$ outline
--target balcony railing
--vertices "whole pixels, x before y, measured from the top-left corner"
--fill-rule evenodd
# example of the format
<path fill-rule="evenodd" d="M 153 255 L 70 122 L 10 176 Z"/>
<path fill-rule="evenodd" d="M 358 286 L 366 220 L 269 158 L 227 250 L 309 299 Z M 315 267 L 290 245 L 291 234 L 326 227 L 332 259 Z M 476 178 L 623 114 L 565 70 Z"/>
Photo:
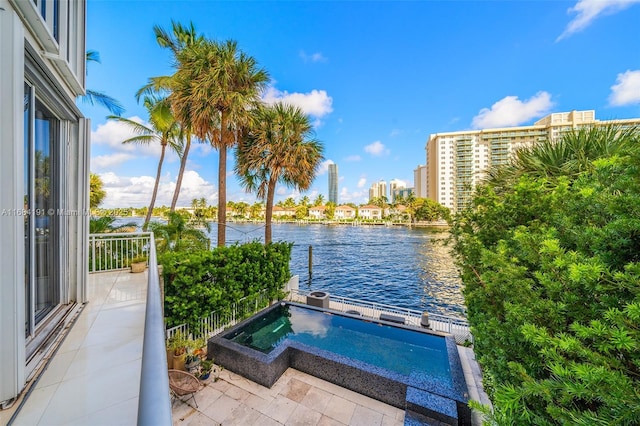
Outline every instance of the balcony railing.
<path fill-rule="evenodd" d="M 124 269 L 130 266 L 131 259 L 142 256 L 148 256 L 151 244 L 150 243 L 152 233 L 148 232 L 141 232 L 139 233 L 115 233 L 93 234 L 89 234 L 89 272 L 109 271 Z"/>
<path fill-rule="evenodd" d="M 153 234 L 149 233 L 149 243 L 148 250 L 149 256 L 148 285 L 142 358 L 137 425 L 172 425 L 172 414 L 170 396 L 168 391 L 169 387 L 164 330 L 165 330 L 162 305 L 162 300 L 155 245 Z"/>

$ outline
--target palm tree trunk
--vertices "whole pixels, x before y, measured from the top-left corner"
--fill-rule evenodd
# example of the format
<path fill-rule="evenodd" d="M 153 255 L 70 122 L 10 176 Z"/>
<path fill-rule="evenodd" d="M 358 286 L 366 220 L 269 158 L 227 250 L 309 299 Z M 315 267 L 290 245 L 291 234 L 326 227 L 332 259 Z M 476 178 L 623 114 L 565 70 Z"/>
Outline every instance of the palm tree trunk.
<path fill-rule="evenodd" d="M 177 177 L 176 186 L 173 197 L 170 209 L 170 212 L 174 212 L 178 199 L 184 172 L 188 155 L 190 149 L 191 139 L 191 135 L 192 134 L 188 133 L 182 157 L 178 176 Z"/>
<path fill-rule="evenodd" d="M 152 197 L 148 211 L 143 226 L 143 231 L 146 231 L 151 218 L 156 198 L 160 180 L 163 161 L 165 155 L 166 143 L 162 144 L 161 154 L 158 165 L 156 178 L 153 192 Z"/>
<path fill-rule="evenodd" d="M 271 178 L 268 185 L 267 194 L 266 206 L 265 213 L 265 244 L 271 243 L 272 239 L 272 214 L 276 183 L 276 179 Z"/>
<path fill-rule="evenodd" d="M 224 137 L 226 122 L 226 117 L 223 111 L 222 113 L 220 122 L 221 126 L 220 136 L 219 159 L 218 190 L 218 215 L 217 238 L 217 246 L 221 247 L 225 246 L 226 240 L 226 166 L 227 150 Z"/>

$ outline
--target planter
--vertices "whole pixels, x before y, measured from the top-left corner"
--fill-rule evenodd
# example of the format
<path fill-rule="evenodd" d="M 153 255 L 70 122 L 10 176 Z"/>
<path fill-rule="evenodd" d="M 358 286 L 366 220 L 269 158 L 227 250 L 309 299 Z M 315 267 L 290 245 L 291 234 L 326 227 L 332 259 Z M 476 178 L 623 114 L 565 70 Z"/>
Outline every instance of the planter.
<path fill-rule="evenodd" d="M 166 349 L 167 359 L 168 369 L 173 369 L 173 362 L 174 350 L 172 349 Z"/>
<path fill-rule="evenodd" d="M 131 263 L 131 273 L 137 273 L 144 272 L 147 266 L 147 263 L 145 262 L 138 262 L 134 263 Z"/>
<path fill-rule="evenodd" d="M 173 355 L 173 369 L 186 371 L 185 370 L 185 364 L 186 354 L 183 354 L 179 355 Z"/>

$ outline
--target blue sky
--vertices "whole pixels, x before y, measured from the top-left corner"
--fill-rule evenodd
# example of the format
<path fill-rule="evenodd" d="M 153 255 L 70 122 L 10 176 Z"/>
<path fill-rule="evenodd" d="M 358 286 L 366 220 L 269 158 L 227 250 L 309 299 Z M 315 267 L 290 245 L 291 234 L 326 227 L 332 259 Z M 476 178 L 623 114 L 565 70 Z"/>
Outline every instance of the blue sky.
<path fill-rule="evenodd" d="M 344 2 L 288 1 L 284 2 L 142 1 L 88 0 L 87 49 L 99 51 L 101 63 L 89 63 L 87 87 L 108 93 L 126 106 L 125 116 L 146 120 L 145 110 L 135 102 L 134 93 L 152 76 L 172 74 L 169 52 L 159 48 L 152 34 L 154 24 L 170 29 L 171 21 L 194 24 L 197 31 L 214 40 L 233 39 L 269 73 L 272 81 L 263 97 L 268 101 L 280 99 L 301 106 L 315 122 L 316 137 L 324 143 L 326 160 L 307 196 L 328 195 L 326 163 L 338 163 L 340 202 L 366 203 L 372 182 L 397 178 L 413 187 L 413 170 L 425 161 L 425 144 L 431 133 L 528 124 L 551 112 L 596 109 L 596 119 L 640 117 L 640 0 L 520 1 L 370 1 Z M 103 207 L 145 206 L 149 203 L 159 156 L 158 147 L 128 147 L 119 143 L 130 135 L 120 124 L 106 121 L 107 110 L 82 104 L 81 109 L 92 121 L 91 170 L 103 177 L 107 194 Z M 217 152 L 200 143 L 191 151 L 179 204 L 188 206 L 193 198 L 205 197 L 210 204 L 217 204 Z M 176 154 L 166 158 L 156 205 L 170 204 L 179 164 Z M 256 197 L 243 191 L 234 175 L 228 177 L 228 200 L 254 202 Z M 278 187 L 278 199 L 301 196 L 286 187 Z M 228 170 L 233 170 L 233 158 L 229 158 Z"/>

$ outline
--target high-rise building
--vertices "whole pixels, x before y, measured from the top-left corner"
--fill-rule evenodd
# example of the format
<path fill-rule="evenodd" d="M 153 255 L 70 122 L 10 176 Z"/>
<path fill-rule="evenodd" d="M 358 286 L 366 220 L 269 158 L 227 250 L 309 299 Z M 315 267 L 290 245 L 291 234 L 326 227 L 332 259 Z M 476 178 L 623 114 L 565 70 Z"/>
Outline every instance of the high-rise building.
<path fill-rule="evenodd" d="M 338 168 L 337 164 L 330 164 L 328 168 L 328 201 L 334 203 L 338 206 Z"/>
<path fill-rule="evenodd" d="M 427 198 L 427 165 L 419 165 L 414 171 L 414 196 L 417 198 Z"/>
<path fill-rule="evenodd" d="M 476 184 L 485 177 L 489 168 L 505 164 L 517 148 L 530 145 L 546 140 L 555 140 L 568 131 L 586 126 L 613 124 L 628 125 L 640 125 L 640 119 L 635 119 L 604 121 L 596 120 L 594 110 L 551 113 L 537 121 L 533 125 L 431 134 L 426 145 L 427 197 L 455 211 L 466 207 Z"/>
<path fill-rule="evenodd" d="M 394 202 L 396 192 L 400 189 L 406 188 L 406 184 L 402 181 L 397 179 L 392 179 L 389 184 L 389 202 L 392 203 Z"/>
<path fill-rule="evenodd" d="M 9 406 L 21 392 L 50 347 L 56 341 L 87 298 L 88 244 L 89 124 L 76 105 L 76 99 L 85 93 L 85 57 L 86 1 L 12 1 L 0 0 L 0 168 L 2 179 L 0 190 L 0 204 L 2 208 L 0 258 L 0 311 L 1 315 L 0 340 L 2 344 L 0 368 L 0 407 Z"/>
<path fill-rule="evenodd" d="M 386 197 L 388 200 L 387 193 L 387 186 L 386 181 L 382 180 L 373 183 L 369 191 L 369 200 L 373 200 L 375 198 Z"/>

